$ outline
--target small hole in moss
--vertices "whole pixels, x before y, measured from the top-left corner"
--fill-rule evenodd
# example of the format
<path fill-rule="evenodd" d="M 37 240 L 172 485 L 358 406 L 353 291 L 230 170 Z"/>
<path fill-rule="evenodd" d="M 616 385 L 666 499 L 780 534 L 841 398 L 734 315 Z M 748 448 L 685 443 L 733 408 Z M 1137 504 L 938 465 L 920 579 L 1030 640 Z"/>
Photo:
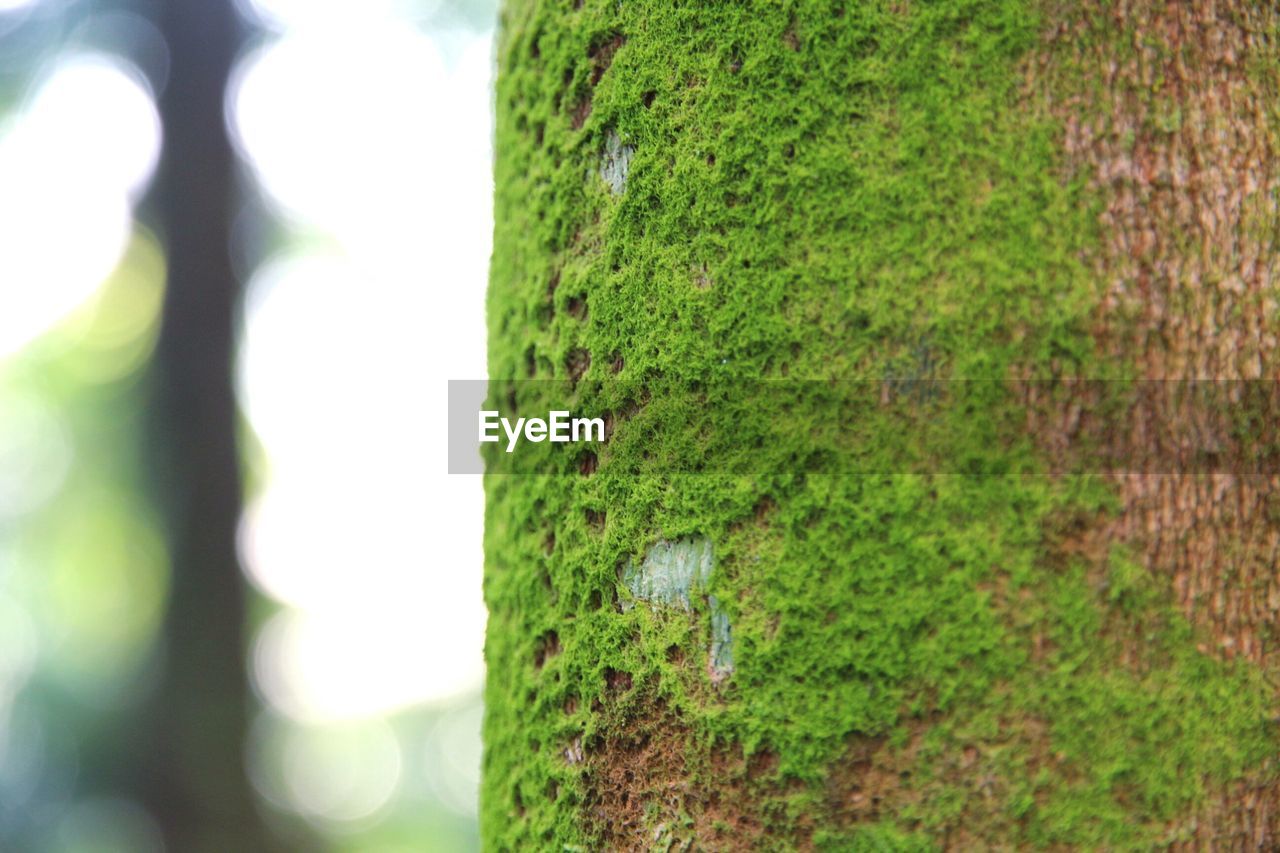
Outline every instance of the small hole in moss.
<path fill-rule="evenodd" d="M 537 367 L 535 349 L 531 346 L 525 351 L 525 363 L 527 376 L 531 378 L 535 376 Z"/>
<path fill-rule="evenodd" d="M 566 697 L 563 707 L 563 710 L 566 715 L 571 715 L 577 712 L 578 704 L 578 699 L 576 695 L 571 694 Z"/>
<path fill-rule="evenodd" d="M 575 348 L 569 352 L 566 358 L 566 370 L 571 380 L 576 381 L 580 379 L 586 373 L 590 366 L 591 358 L 589 351 L 583 348 Z"/>
<path fill-rule="evenodd" d="M 588 54 L 593 63 L 593 68 L 590 80 L 592 86 L 597 85 L 612 63 L 614 54 L 625 42 L 625 37 L 619 33 L 611 36 L 593 45 Z"/>
<path fill-rule="evenodd" d="M 666 658 L 668 662 L 677 665 L 683 663 L 684 657 L 684 651 L 678 644 L 671 644 L 666 651 Z"/>
<path fill-rule="evenodd" d="M 598 467 L 598 457 L 594 452 L 588 451 L 580 458 L 579 465 L 579 471 L 582 475 L 587 476 L 594 474 Z"/>
<path fill-rule="evenodd" d="M 794 145 L 789 143 L 784 145 L 782 153 L 785 159 L 790 160 L 794 158 L 795 152 Z"/>
<path fill-rule="evenodd" d="M 548 297 L 552 297 L 560 282 L 561 276 L 561 271 L 558 269 L 552 271 L 548 281 L 547 292 Z"/>
<path fill-rule="evenodd" d="M 590 97 L 586 97 L 575 108 L 572 114 L 570 123 L 572 129 L 577 130 L 581 129 L 585 124 L 592 111 L 592 101 Z"/>
<path fill-rule="evenodd" d="M 775 751 L 766 748 L 753 753 L 747 763 L 748 777 L 753 778 L 772 775 L 776 770 L 779 763 L 779 756 Z"/>
<path fill-rule="evenodd" d="M 603 605 L 603 599 L 599 590 L 593 590 L 588 597 L 587 602 L 587 608 L 593 611 L 598 611 Z"/>
<path fill-rule="evenodd" d="M 546 555 L 550 556 L 554 551 L 556 543 L 556 539 L 554 531 L 548 531 L 544 540 L 543 550 Z"/>
<path fill-rule="evenodd" d="M 559 784 L 554 780 L 549 780 L 546 786 L 546 794 L 549 801 L 553 803 L 557 800 L 559 793 Z"/>
<path fill-rule="evenodd" d="M 645 108 L 650 108 L 656 96 L 656 92 L 653 90 L 648 90 L 642 94 L 642 102 Z"/>
<path fill-rule="evenodd" d="M 772 496 L 768 495 L 763 495 L 756 503 L 753 508 L 754 517 L 757 523 L 763 522 L 773 511 L 777 505 Z"/>
<path fill-rule="evenodd" d="M 695 287 L 700 290 L 707 290 L 711 288 L 713 283 L 706 263 L 695 265 L 693 272 L 693 282 Z"/>
<path fill-rule="evenodd" d="M 545 122 L 538 122 L 535 126 L 534 130 L 535 144 L 539 148 L 543 146 L 545 133 Z"/>
<path fill-rule="evenodd" d="M 516 812 L 519 817 L 523 818 L 526 813 L 526 808 L 518 788 L 513 790 L 512 801 Z"/>
<path fill-rule="evenodd" d="M 708 154 L 706 158 L 706 162 L 708 166 L 715 166 L 716 162 L 716 156 L 713 154 Z"/>
<path fill-rule="evenodd" d="M 585 319 L 587 315 L 587 307 L 585 299 L 578 297 L 572 297 L 569 301 L 566 308 L 570 316 L 580 320 Z"/>
<path fill-rule="evenodd" d="M 585 512 L 585 517 L 588 524 L 595 532 L 600 532 L 604 529 L 606 520 L 606 514 L 603 510 L 587 509 Z"/>
<path fill-rule="evenodd" d="M 607 666 L 604 671 L 604 677 L 607 690 L 611 693 L 615 694 L 625 692 L 631 689 L 633 681 L 630 673 L 612 668 Z"/>
<path fill-rule="evenodd" d="M 619 352 L 615 351 L 609 355 L 609 363 L 610 369 L 613 374 L 617 374 L 621 372 L 624 366 L 624 360 L 622 355 Z"/>
<path fill-rule="evenodd" d="M 549 630 L 540 637 L 535 643 L 534 661 L 536 669 L 541 669 L 548 660 L 560 653 L 561 648 L 558 634 L 553 630 Z"/>

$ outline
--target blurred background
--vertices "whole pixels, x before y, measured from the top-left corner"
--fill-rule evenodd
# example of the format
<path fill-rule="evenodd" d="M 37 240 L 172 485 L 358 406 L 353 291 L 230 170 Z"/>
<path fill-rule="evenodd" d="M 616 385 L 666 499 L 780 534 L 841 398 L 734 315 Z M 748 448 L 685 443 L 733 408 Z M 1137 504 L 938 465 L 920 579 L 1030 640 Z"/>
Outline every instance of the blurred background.
<path fill-rule="evenodd" d="M 484 615 L 480 589 L 482 500 L 480 479 L 445 474 L 444 379 L 484 376 L 483 300 L 491 230 L 491 90 L 494 0 L 0 0 L 0 851 L 474 850 Z"/>

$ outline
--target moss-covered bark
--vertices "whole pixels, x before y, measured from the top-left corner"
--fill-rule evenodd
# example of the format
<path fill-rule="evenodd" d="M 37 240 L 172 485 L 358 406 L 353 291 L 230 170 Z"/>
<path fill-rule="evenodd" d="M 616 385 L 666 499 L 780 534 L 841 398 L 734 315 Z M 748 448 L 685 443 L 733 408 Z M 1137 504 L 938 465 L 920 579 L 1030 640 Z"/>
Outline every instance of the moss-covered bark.
<path fill-rule="evenodd" d="M 482 826 L 488 849 L 961 849 L 992 846 L 1146 848 L 1157 845 L 1252 847 L 1276 844 L 1274 629 L 1279 599 L 1275 478 L 1214 474 L 1094 475 L 1043 428 L 993 442 L 982 424 L 1013 422 L 1039 391 L 1064 378 L 1269 379 L 1276 375 L 1277 5 L 1268 1 L 908 0 L 757 3 L 509 2 L 504 11 L 499 57 L 495 248 L 489 296 L 491 377 L 610 382 L 611 440 L 595 455 L 564 456 L 559 473 L 488 478 L 486 595 L 490 610 Z M 752 477 L 670 464 L 699 451 L 656 439 L 684 415 L 652 389 L 660 382 L 834 379 L 894 383 L 922 378 L 994 380 L 1001 393 L 921 400 L 946 465 L 854 475 L 825 471 L 798 428 L 794 443 L 759 448 Z M 872 461 L 896 426 L 872 419 L 855 437 Z M 750 428 L 712 407 L 705 414 L 722 438 Z M 1039 411 L 1069 419 L 1073 402 L 1049 392 Z"/>

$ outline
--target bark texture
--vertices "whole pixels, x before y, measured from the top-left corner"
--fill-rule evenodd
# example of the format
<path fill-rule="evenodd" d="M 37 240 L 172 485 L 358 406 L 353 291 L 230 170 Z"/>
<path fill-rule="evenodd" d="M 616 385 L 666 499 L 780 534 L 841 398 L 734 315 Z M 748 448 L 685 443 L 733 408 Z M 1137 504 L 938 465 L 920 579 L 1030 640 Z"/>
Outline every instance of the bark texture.
<path fill-rule="evenodd" d="M 1277 139 L 1280 9 L 1275 3 L 1182 1 L 1061 4 L 1052 14 L 1056 57 L 1036 69 L 1065 128 L 1065 162 L 1103 198 L 1103 243 L 1089 254 L 1090 267 L 1103 288 L 1098 310 L 1098 341 L 1107 357 L 1134 363 L 1137 374 L 1149 380 L 1276 381 L 1277 376 L 1278 197 Z M 1210 472 L 1116 477 L 1120 510 L 1089 534 L 1129 545 L 1161 582 L 1170 584 L 1179 610 L 1190 622 L 1205 629 L 1203 651 L 1229 659 L 1243 657 L 1273 678 L 1277 620 L 1280 615 L 1280 479 L 1270 473 Z M 1216 788 L 1180 832 L 1184 849 L 1269 849 L 1280 845 L 1280 794 L 1271 760 L 1254 772 Z M 1170 452 L 1171 441 L 1185 432 L 1185 413 L 1168 404 L 1128 443 L 1151 454 Z M 1061 68 L 1080 68 L 1090 88 L 1078 90 L 1056 78 Z M 1226 413 L 1207 425 L 1222 446 L 1232 442 Z"/>
<path fill-rule="evenodd" d="M 486 597 L 491 610 L 482 829 L 489 849 L 1270 849 L 1280 844 L 1274 652 L 1280 608 L 1280 482 L 1274 465 L 1249 468 L 1239 412 L 1276 379 L 1280 209 L 1280 3 L 1239 0 L 971 0 L 683 4 L 507 2 L 499 58 L 495 249 L 490 290 L 490 375 L 499 380 L 560 380 L 575 404 L 607 413 L 606 445 L 548 456 L 540 473 L 488 477 Z M 833 470 L 824 421 L 757 392 L 751 406 L 707 387 L 752 387 L 789 387 L 820 381 L 873 384 L 888 402 L 833 439 L 863 467 Z M 536 414 L 532 382 L 498 382 L 494 406 Z M 1137 390 L 1143 405 L 1114 418 L 1115 388 Z M 1209 386 L 1212 403 L 1187 405 L 1172 389 Z M 706 427 L 680 441 L 695 414 Z"/>

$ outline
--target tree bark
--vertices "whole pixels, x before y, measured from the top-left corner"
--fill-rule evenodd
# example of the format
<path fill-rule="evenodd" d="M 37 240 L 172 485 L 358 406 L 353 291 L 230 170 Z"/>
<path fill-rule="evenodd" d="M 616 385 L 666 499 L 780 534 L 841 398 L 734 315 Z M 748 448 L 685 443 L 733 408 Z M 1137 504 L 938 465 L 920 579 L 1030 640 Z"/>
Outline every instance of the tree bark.
<path fill-rule="evenodd" d="M 490 365 L 500 408 L 528 407 L 534 380 L 560 380 L 580 404 L 608 409 L 609 438 L 602 448 L 565 452 L 536 474 L 487 477 L 486 596 L 490 611 L 482 830 L 488 849 L 874 849 L 1097 848 L 1270 849 L 1280 844 L 1274 651 L 1280 607 L 1280 480 L 1273 465 L 1256 465 L 1260 431 L 1239 428 L 1249 400 L 1275 398 L 1280 220 L 1280 3 L 1239 0 L 976 0 L 674 4 L 508 0 L 499 41 L 495 243 L 489 295 Z M 841 432 L 843 468 L 812 441 L 824 426 L 778 409 L 760 379 L 781 387 L 876 387 L 891 404 Z M 724 401 L 674 406 L 659 388 L 683 387 L 705 402 L 711 381 L 757 393 L 758 421 Z M 670 442 L 694 411 L 706 421 L 705 444 Z M 1180 393 L 1208 388 L 1210 401 L 1185 407 Z"/>

